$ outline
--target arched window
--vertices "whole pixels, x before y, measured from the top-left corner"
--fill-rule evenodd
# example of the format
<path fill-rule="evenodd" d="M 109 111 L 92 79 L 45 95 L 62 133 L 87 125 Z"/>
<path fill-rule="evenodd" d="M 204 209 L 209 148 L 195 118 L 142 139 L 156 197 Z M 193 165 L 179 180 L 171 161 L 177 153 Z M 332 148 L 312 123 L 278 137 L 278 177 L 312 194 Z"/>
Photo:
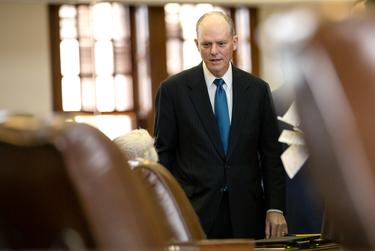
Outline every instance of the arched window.
<path fill-rule="evenodd" d="M 137 126 L 137 113 L 142 111 L 146 112 L 151 109 L 151 90 L 149 74 L 143 74 L 148 72 L 147 45 L 148 36 L 147 25 L 147 7 L 139 5 L 136 9 L 120 3 L 107 3 L 103 2 L 91 5 L 87 4 L 73 5 L 50 5 L 51 37 L 54 89 L 54 111 L 73 113 L 73 119 L 79 122 L 84 122 L 94 125 L 106 133 L 111 138 L 115 137 L 132 129 Z M 133 23 L 137 23 L 137 29 L 130 29 Z M 140 44 L 133 50 L 132 45 L 136 43 Z M 137 61 L 137 67 L 132 63 Z"/>

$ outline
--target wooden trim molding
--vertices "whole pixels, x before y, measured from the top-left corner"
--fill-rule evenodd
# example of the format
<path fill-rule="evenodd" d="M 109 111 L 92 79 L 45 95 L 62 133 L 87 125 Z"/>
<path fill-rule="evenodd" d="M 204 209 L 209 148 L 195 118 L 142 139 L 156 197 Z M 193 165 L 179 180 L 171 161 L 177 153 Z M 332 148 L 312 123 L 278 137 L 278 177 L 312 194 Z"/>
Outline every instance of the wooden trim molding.
<path fill-rule="evenodd" d="M 259 47 L 255 38 L 256 36 L 256 30 L 258 27 L 258 8 L 249 8 L 249 19 L 250 27 L 249 25 L 250 33 L 250 38 L 251 54 L 252 74 L 257 75 L 255 76 L 260 76 L 260 54 Z"/>
<path fill-rule="evenodd" d="M 54 5 L 50 4 L 48 7 L 49 9 L 48 14 L 49 12 L 49 26 L 50 48 L 51 66 L 52 72 L 51 77 L 52 75 L 52 98 L 53 110 L 58 112 L 63 111 L 62 106 L 61 78 L 60 54 L 60 49 L 59 26 L 59 18 L 58 13 L 60 5 Z"/>

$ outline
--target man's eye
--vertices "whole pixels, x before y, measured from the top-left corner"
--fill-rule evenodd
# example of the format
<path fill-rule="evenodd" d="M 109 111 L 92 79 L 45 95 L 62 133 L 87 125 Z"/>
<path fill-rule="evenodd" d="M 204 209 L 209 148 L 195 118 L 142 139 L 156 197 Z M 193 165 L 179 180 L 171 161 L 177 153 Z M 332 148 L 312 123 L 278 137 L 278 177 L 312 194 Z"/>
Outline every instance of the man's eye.
<path fill-rule="evenodd" d="M 218 45 L 221 47 L 223 47 L 227 44 L 224 42 L 219 42 Z"/>
<path fill-rule="evenodd" d="M 202 47 L 207 48 L 211 45 L 208 43 L 204 43 L 203 42 Z"/>

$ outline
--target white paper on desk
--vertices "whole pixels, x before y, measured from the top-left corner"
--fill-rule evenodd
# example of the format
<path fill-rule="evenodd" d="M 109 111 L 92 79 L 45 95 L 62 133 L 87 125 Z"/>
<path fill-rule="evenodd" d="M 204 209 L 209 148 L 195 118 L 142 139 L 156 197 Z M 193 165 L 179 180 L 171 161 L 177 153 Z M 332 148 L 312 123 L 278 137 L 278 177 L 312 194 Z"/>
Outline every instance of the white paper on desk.
<path fill-rule="evenodd" d="M 301 131 L 283 130 L 278 140 L 279 140 L 279 142 L 285 143 L 289 145 L 295 144 L 296 145 L 305 145 L 305 142 L 303 137 L 303 133 L 299 132 Z"/>
<path fill-rule="evenodd" d="M 278 116 L 278 120 L 282 121 L 293 126 L 294 127 L 298 127 L 300 123 L 300 120 L 297 113 L 295 102 L 294 101 L 287 111 L 282 117 Z"/>
<path fill-rule="evenodd" d="M 290 179 L 291 179 L 295 176 L 307 159 L 308 157 L 308 152 L 305 146 L 299 145 L 290 145 L 283 153 L 281 156 L 281 159 L 283 163 L 286 172 Z"/>

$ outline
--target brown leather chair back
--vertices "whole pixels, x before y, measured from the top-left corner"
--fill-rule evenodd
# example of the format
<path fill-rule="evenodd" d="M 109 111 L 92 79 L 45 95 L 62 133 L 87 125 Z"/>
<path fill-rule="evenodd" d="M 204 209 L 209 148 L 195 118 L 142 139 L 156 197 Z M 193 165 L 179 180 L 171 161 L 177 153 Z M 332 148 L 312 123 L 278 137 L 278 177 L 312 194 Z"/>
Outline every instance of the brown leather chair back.
<path fill-rule="evenodd" d="M 96 129 L 87 125 L 72 123 L 60 123 L 49 125 L 25 119 L 22 123 L 0 123 L 0 244 L 2 248 L 25 248 L 29 249 L 64 248 L 90 248 L 128 250 L 162 250 L 165 245 L 166 236 L 170 236 L 168 229 L 164 228 L 163 216 L 158 214 L 141 184 L 133 175 L 122 153 L 109 139 Z"/>
<path fill-rule="evenodd" d="M 323 235 L 341 239 L 347 247 L 355 250 L 375 248 L 375 195 L 375 118 L 374 114 L 375 104 L 375 55 L 374 51 L 375 37 L 375 12 L 361 16 L 357 16 L 340 23 L 326 24 L 320 27 L 298 55 L 295 67 L 299 68 L 301 80 L 296 86 L 298 110 L 302 121 L 315 179 L 326 199 L 328 215 L 334 226 L 330 229 L 323 229 Z"/>
<path fill-rule="evenodd" d="M 29 141 L 22 138 L 32 137 L 29 133 L 8 132 L 1 127 L 0 146 L 0 208 L 1 248 L 9 248 L 13 249 L 26 248 L 34 249 L 39 248 L 60 248 L 69 247 L 70 239 L 76 239 L 77 245 L 91 248 L 96 246 L 87 218 L 71 181 L 62 156 L 52 144 L 34 137 Z M 4 142 L 4 136 L 8 136 L 13 133 L 12 138 Z"/>
<path fill-rule="evenodd" d="M 141 161 L 134 167 L 133 172 L 144 180 L 148 190 L 155 196 L 157 202 L 162 208 L 166 216 L 167 221 L 173 234 L 172 238 L 177 241 L 193 241 L 205 239 L 205 235 L 201 226 L 198 218 L 192 206 L 185 193 L 172 175 L 168 170 L 158 163 L 150 161 Z"/>

